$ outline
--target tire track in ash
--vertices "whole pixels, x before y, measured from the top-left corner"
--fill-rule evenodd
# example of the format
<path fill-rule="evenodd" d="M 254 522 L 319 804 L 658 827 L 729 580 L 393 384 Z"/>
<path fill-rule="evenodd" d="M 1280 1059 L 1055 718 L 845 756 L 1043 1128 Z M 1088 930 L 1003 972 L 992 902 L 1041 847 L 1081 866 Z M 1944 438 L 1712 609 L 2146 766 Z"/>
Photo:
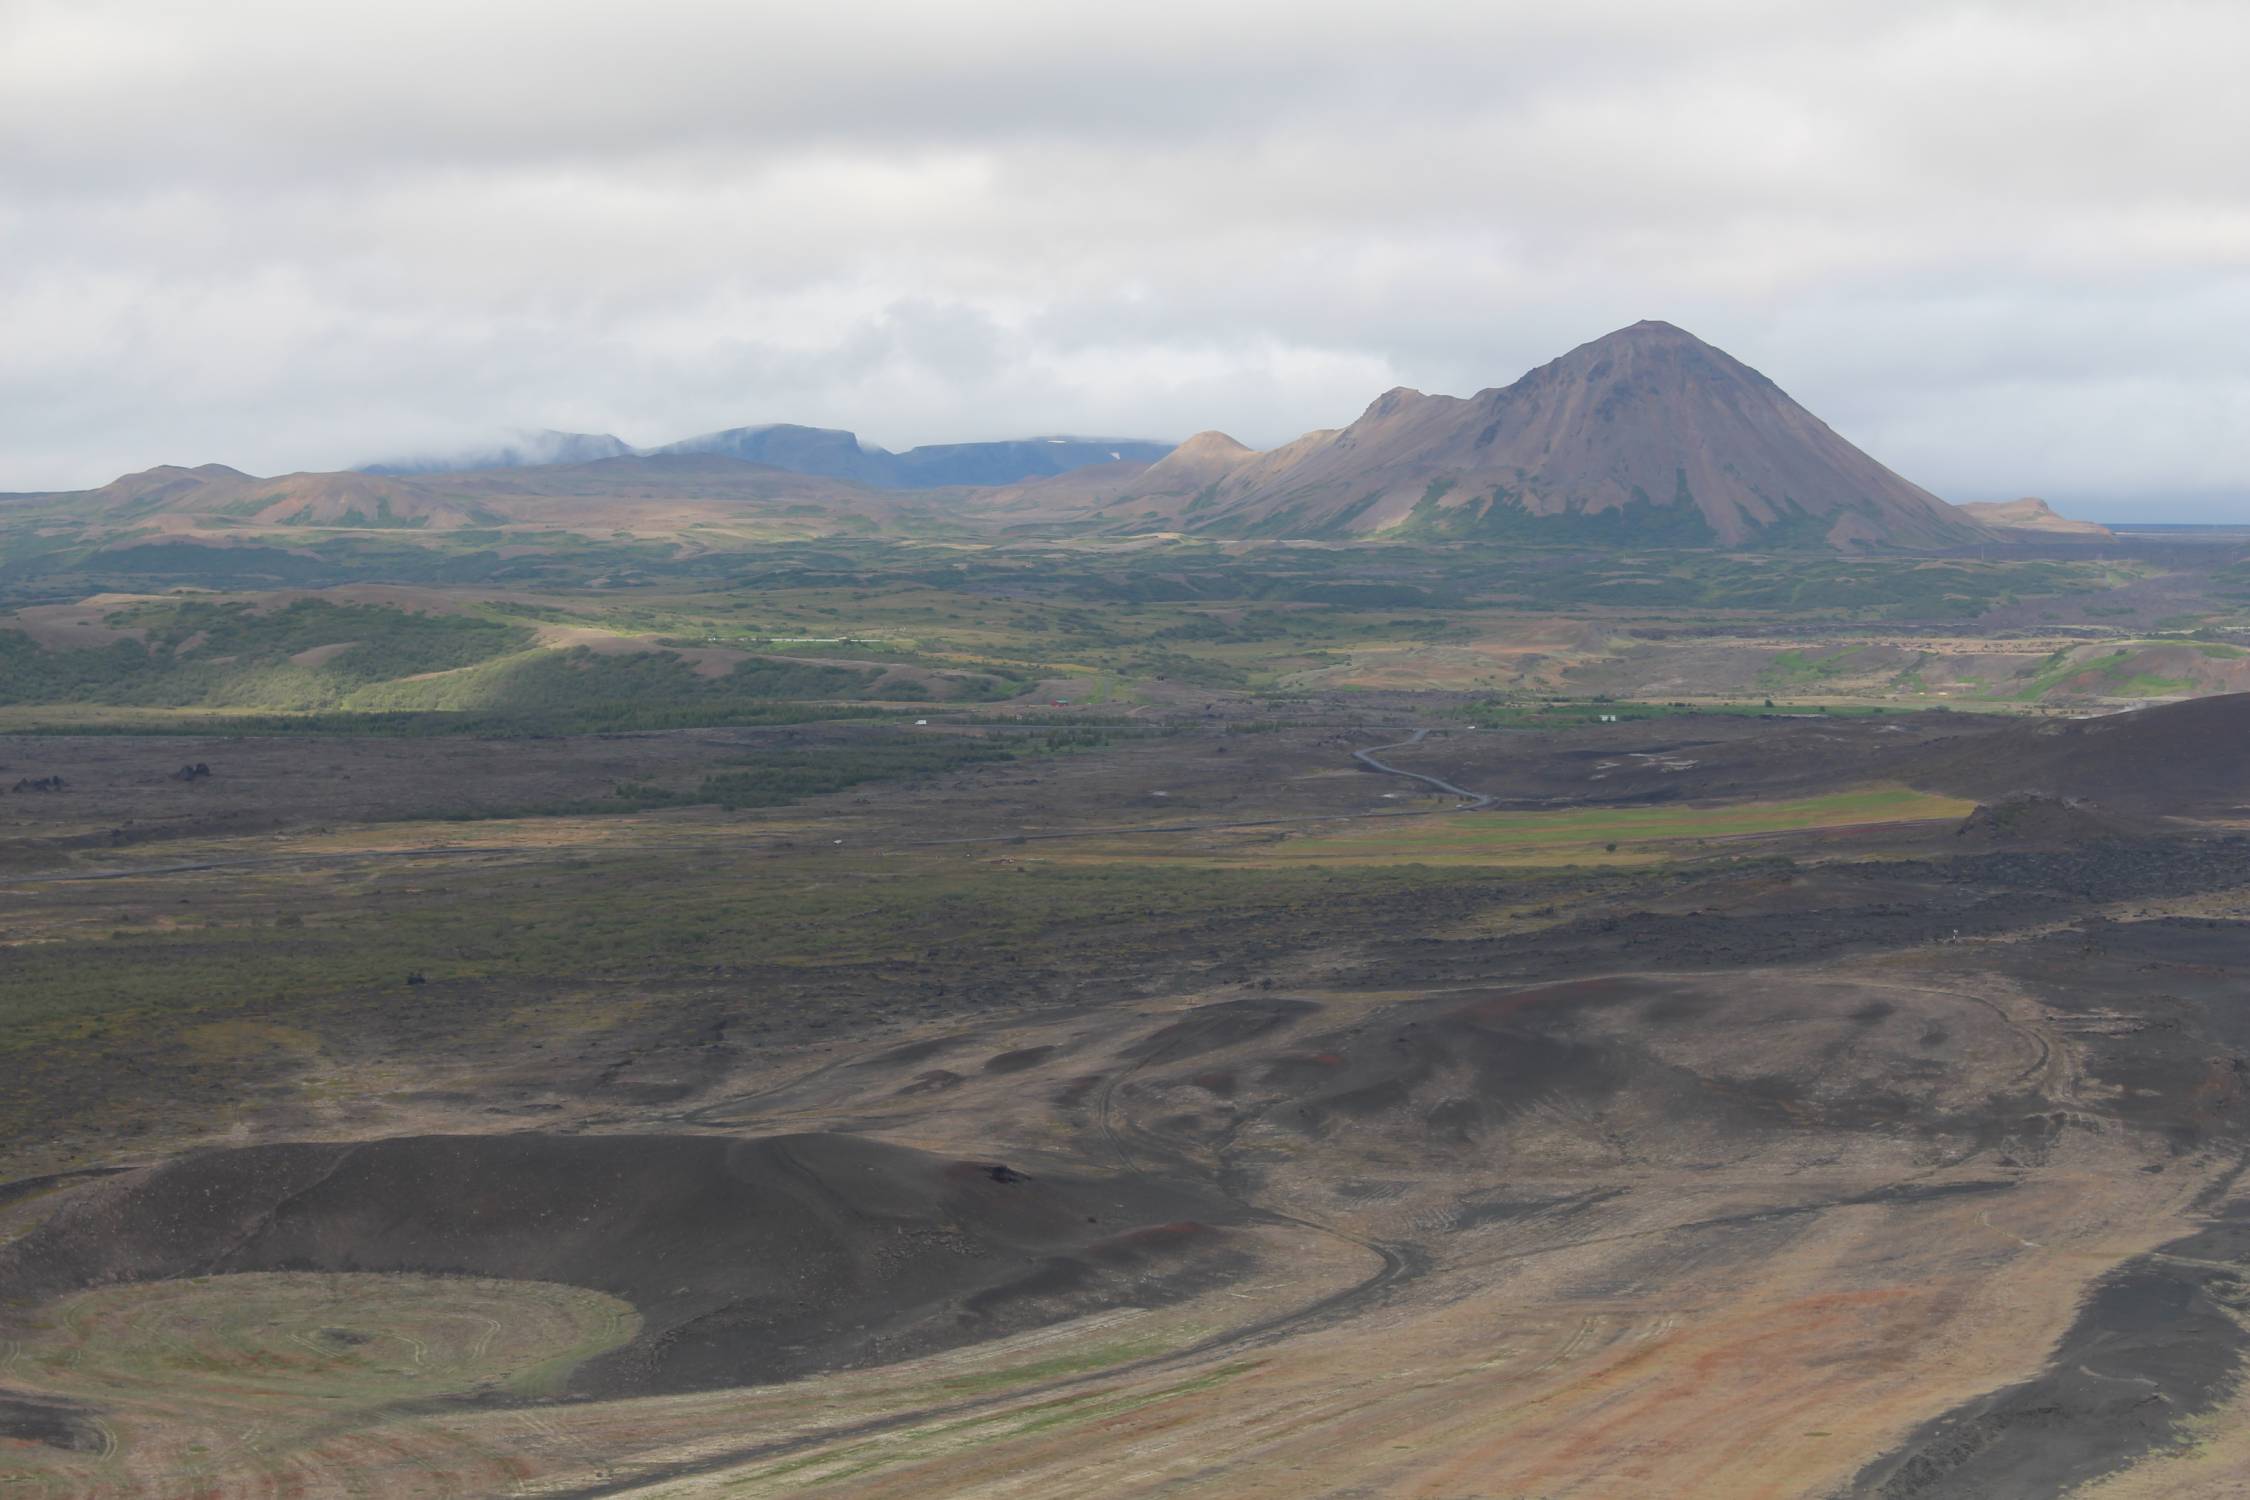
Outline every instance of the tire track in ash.
<path fill-rule="evenodd" d="M 1343 1315 L 1377 1298 L 1392 1287 L 1426 1272 L 1430 1259 L 1423 1247 L 1411 1243 L 1369 1240 L 1325 1224 L 1255 1203 L 1223 1187 L 1223 1171 L 1218 1181 L 1219 1191 L 1244 1211 L 1265 1221 L 1288 1224 L 1341 1240 L 1378 1257 L 1381 1267 L 1361 1282 L 1291 1312 L 1221 1337 L 1220 1347 L 1243 1347 L 1254 1340 L 1262 1343 L 1313 1320 Z M 1143 1176 L 1133 1154 L 1113 1123 L 1113 1096 L 1120 1085 L 1211 1024 L 1187 1029 L 1107 1081 L 1102 1091 L 1097 1118 L 1100 1131 L 1128 1174 Z"/>
<path fill-rule="evenodd" d="M 1160 1372 L 1205 1361 L 1211 1356 L 1264 1346 L 1311 1326 L 1345 1317 L 1431 1269 L 1430 1254 L 1418 1244 L 1366 1240 L 1334 1227 L 1251 1202 L 1222 1188 L 1221 1192 L 1257 1220 L 1289 1225 L 1342 1240 L 1377 1257 L 1378 1269 L 1361 1281 L 1285 1313 L 1257 1321 L 1175 1351 L 1003 1393 L 920 1408 L 645 1469 L 635 1475 L 576 1489 L 550 1491 L 547 1500 L 607 1500 L 651 1487 L 954 1418 L 1002 1410 L 1081 1387 Z M 1126 1173 L 1145 1176 L 1116 1122 L 1114 1097 L 1118 1087 L 1209 1026 L 1189 1028 L 1105 1081 L 1096 1114 L 1098 1129 Z M 1416 728 L 1408 739 L 1353 752 L 1354 758 L 1378 772 L 1406 777 L 1468 800 L 1463 810 L 1491 805 L 1495 798 L 1466 790 L 1433 776 L 1402 770 L 1378 759 L 1379 753 L 1423 742 L 1430 730 Z M 1137 830 L 1147 832 L 1188 832 L 1243 824 L 1216 824 Z M 1375 813 L 1343 816 L 1417 816 L 1426 814 Z M 815 1071 L 814 1077 L 842 1066 L 840 1060 Z M 962 843 L 996 841 L 979 838 L 930 842 Z M 754 1121 L 736 1120 L 737 1129 Z"/>
<path fill-rule="evenodd" d="M 1254 1217 L 1340 1238 L 1379 1257 L 1382 1265 L 1366 1279 L 1295 1309 L 1218 1335 L 1187 1348 L 994 1395 L 925 1407 L 649 1468 L 634 1475 L 583 1488 L 545 1492 L 551 1500 L 588 1500 L 631 1495 L 647 1488 L 947 1420 L 1006 1411 L 1077 1389 L 1185 1368 L 1215 1356 L 1268 1346 L 1283 1338 L 1348 1315 L 1431 1268 L 1428 1255 L 1419 1245 L 1371 1241 L 1227 1194 Z M 1945 1169 L 1940 1165 L 1887 1184 L 1810 1201 L 1523 1248 L 1492 1257 L 1489 1263 L 1502 1264 L 1605 1244 L 1744 1227 L 1816 1216 L 1839 1207 L 1891 1205 L 2003 1192 L 2017 1185 L 2008 1179 L 1932 1183 L 1926 1180 Z M 1119 1088 L 1208 1029 L 1215 1022 L 1188 1028 L 1106 1080 L 1096 1118 L 1097 1128 L 1124 1171 L 1143 1176 L 1142 1155 L 1167 1148 L 1159 1136 L 1136 1155 L 1133 1126 L 1121 1121 L 1113 1098 Z"/>
<path fill-rule="evenodd" d="M 2074 1071 L 2066 1058 L 2058 1062 L 2049 1033 L 2012 1015 L 2001 1003 L 1976 991 L 1847 976 L 1835 982 L 1871 988 L 1939 996 L 1972 1003 L 1990 1012 L 2002 1025 L 2031 1048 L 2034 1059 L 2009 1080 L 2010 1086 L 2019 1086 L 2036 1081 L 2053 1083 L 2059 1103 L 2077 1103 L 2072 1083 Z M 2059 1071 L 2060 1078 L 2048 1077 Z"/>
<path fill-rule="evenodd" d="M 1221 1355 L 1258 1348 L 1350 1315 L 1430 1269 L 1430 1257 L 1420 1245 L 1365 1240 L 1336 1228 L 1227 1195 L 1255 1218 L 1340 1238 L 1379 1257 L 1380 1267 L 1361 1281 L 1287 1312 L 1237 1328 L 1183 1349 L 1002 1393 L 896 1413 L 665 1465 L 592 1487 L 550 1492 L 550 1500 L 581 1500 L 625 1496 L 649 1487 L 948 1420 L 1009 1410 L 1077 1389 L 1181 1369 Z M 1803 1202 L 1524 1247 L 1487 1258 L 1485 1264 L 1505 1264 L 1603 1245 L 1806 1219 L 1841 1207 L 1897 1205 L 2005 1192 L 2016 1185 L 2013 1179 L 1932 1182 L 1928 1180 L 1958 1163 L 1943 1163 L 1885 1184 Z M 1107 1079 L 1098 1097 L 1096 1128 L 1124 1171 L 1145 1176 L 1141 1160 L 1172 1147 L 1123 1120 L 1114 1098 L 1121 1087 L 1219 1024 L 1212 1021 L 1187 1027 Z M 1988 1008 L 2035 1049 L 2034 1072 L 2046 1062 L 2045 1042 L 1985 995 L 1930 987 L 1855 980 L 1839 982 L 1930 993 Z M 1701 973 L 1646 971 L 1674 978 L 1708 978 Z"/>
<path fill-rule="evenodd" d="M 573 1489 L 542 1490 L 544 1500 L 610 1500 L 652 1487 L 945 1420 L 1000 1411 L 1082 1387 L 1162 1372 L 1205 1362 L 1211 1357 L 1261 1347 L 1313 1324 L 1345 1316 L 1430 1269 L 1429 1255 L 1418 1245 L 1365 1240 L 1329 1226 L 1260 1206 L 1229 1192 L 1226 1196 L 1257 1220 L 1295 1226 L 1343 1240 L 1378 1257 L 1379 1267 L 1363 1280 L 1290 1311 L 1247 1324 L 1174 1351 L 1000 1393 L 897 1412 L 831 1428 L 650 1467 L 631 1476 Z M 1145 1176 L 1112 1119 L 1112 1098 L 1116 1087 L 1197 1033 L 1192 1027 L 1111 1078 L 1102 1093 L 1097 1118 L 1100 1131 L 1129 1174 Z"/>
<path fill-rule="evenodd" d="M 601 1500 L 664 1484 L 944 1420 L 1005 1409 L 1085 1386 L 1154 1374 L 1203 1362 L 1214 1356 L 1262 1347 L 1305 1329 L 1345 1317 L 1428 1271 L 1431 1257 L 1420 1245 L 1370 1240 L 1227 1193 L 1228 1198 L 1256 1220 L 1293 1226 L 1344 1241 L 1377 1257 L 1379 1267 L 1363 1280 L 1292 1310 L 1239 1327 L 1178 1350 L 990 1396 L 928 1406 L 668 1464 L 652 1465 L 633 1474 L 576 1488 L 545 1491 L 549 1500 Z M 1099 1128 L 1126 1172 L 1145 1176 L 1113 1119 L 1116 1088 L 1197 1033 L 1191 1028 L 1108 1080 L 1100 1096 Z M 1461 811 L 1490 805 L 1495 799 L 1425 774 L 1402 770 L 1380 760 L 1377 753 L 1423 742 L 1430 730 L 1416 728 L 1407 740 L 1353 752 L 1354 759 L 1381 773 L 1399 775 L 1467 800 Z M 844 1065 L 840 1059 L 790 1081 L 726 1101 L 727 1108 L 802 1085 Z M 63 880 L 200 872 L 214 864 L 57 876 Z M 1277 822 L 1330 821 L 1332 817 L 1268 820 L 1259 823 L 1177 825 L 1134 832 L 1194 832 L 1217 827 L 1266 826 Z M 494 852 L 488 846 L 476 849 L 358 851 L 357 858 Z M 1372 812 L 1341 817 L 1423 816 L 1428 814 Z M 1011 835 L 992 839 L 926 841 L 936 843 L 1007 841 Z M 1085 829 L 1045 837 L 1080 836 Z M 265 860 L 242 860 L 241 865 L 269 863 Z"/>

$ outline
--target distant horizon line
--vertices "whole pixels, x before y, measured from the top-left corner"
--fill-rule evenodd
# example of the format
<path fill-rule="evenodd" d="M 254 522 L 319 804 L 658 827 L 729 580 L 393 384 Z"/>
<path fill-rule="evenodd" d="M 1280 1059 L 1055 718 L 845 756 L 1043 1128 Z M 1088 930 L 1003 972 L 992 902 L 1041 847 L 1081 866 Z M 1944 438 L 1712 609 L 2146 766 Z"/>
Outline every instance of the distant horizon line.
<path fill-rule="evenodd" d="M 2240 508 L 2241 520 L 2108 520 L 2095 513 L 2085 501 L 2028 491 L 1954 500 L 1933 489 L 1929 491 L 1950 505 L 2006 503 L 2026 499 L 2039 499 L 2058 509 L 2065 519 L 2090 522 L 2117 532 L 2250 532 L 2250 491 L 2238 497 L 2213 497 L 2211 503 Z M 366 473 L 376 477 L 414 481 L 447 472 L 475 472 L 471 469 L 384 473 L 382 463 L 346 466 L 332 469 L 298 469 L 262 475 L 216 459 L 194 464 L 162 462 L 120 472 L 94 484 L 58 489 L 0 489 L 0 498 L 89 493 L 126 478 L 167 467 L 189 470 L 211 467 L 227 468 L 253 479 L 278 479 L 294 474 L 331 474 Z M 913 445 L 922 448 L 1052 440 L 1084 442 L 1110 441 L 1160 443 L 1165 439 L 1104 437 L 1075 434 L 1039 434 L 1013 439 L 974 439 L 953 443 L 929 443 Z M 706 456 L 747 463 L 756 462 L 718 451 L 695 454 L 662 453 L 659 449 L 628 445 L 631 451 L 601 458 L 523 467 L 573 467 L 583 463 L 612 461 L 618 458 L 638 458 Z M 810 424 L 780 422 L 754 425 L 765 427 L 789 426 L 858 435 L 853 428 L 812 428 Z M 548 432 L 573 436 L 613 436 L 609 434 L 574 434 L 561 429 L 516 429 L 525 433 Z M 914 450 L 876 448 L 868 451 L 895 454 Z M 699 436 L 745 430 L 737 427 Z"/>

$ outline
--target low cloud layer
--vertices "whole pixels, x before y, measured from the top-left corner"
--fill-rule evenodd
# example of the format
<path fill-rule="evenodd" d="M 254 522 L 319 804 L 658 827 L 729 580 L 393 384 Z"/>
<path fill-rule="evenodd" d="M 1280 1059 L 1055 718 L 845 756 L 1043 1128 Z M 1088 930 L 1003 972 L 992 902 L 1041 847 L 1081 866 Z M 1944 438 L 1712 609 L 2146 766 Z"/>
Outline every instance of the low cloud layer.
<path fill-rule="evenodd" d="M 1893 468 L 1957 500 L 2038 493 L 2102 518 L 2250 519 L 2250 180 L 2238 160 L 2250 130 L 2250 13 L 2235 4 L 1905 3 L 1261 4 L 844 3 L 794 7 L 680 0 L 299 3 L 0 0 L 0 490 L 86 485 L 156 462 L 225 461 L 267 473 L 470 443 L 509 427 L 580 428 L 647 443 L 759 420 L 848 426 L 887 446 L 1058 431 L 1174 437 L 1215 425 L 1260 446 L 1346 420 L 1389 385 L 1469 393 L 1642 316 L 1674 320 L 1756 365 Z"/>

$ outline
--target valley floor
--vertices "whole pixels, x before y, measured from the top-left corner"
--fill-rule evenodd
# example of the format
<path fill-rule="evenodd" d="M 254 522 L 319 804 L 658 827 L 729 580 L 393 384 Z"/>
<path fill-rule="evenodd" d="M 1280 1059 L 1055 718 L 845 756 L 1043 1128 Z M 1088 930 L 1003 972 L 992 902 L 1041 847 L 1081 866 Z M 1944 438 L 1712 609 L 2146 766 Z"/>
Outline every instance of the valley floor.
<path fill-rule="evenodd" d="M 2237 1002 L 2250 933 L 2250 845 L 2226 785 L 2135 803 L 2003 721 L 1682 717 L 1551 730 L 1485 730 L 1372 697 L 1260 726 L 1157 704 L 1126 735 L 1002 760 L 956 755 L 768 805 L 587 809 L 618 783 L 688 787 L 777 753 L 900 733 L 852 723 L 525 740 L 106 736 L 0 738 L 10 776 L 63 776 L 65 790 L 0 798 L 0 974 L 8 991 L 0 1239 L 0 1490 L 50 1496 L 1418 1496 L 2214 1496 L 2238 1493 L 2250 1432 L 2242 1278 L 2250 1272 L 2250 1023 Z M 2060 800 L 1995 815 L 2018 776 Z M 964 720 L 923 731 L 968 740 L 1030 732 Z"/>

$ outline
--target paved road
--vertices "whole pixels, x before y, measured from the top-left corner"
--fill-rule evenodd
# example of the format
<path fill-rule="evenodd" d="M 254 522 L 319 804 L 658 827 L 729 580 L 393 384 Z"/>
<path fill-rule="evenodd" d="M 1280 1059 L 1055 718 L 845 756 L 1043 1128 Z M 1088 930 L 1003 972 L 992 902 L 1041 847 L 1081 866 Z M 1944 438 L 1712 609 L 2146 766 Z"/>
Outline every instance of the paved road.
<path fill-rule="evenodd" d="M 1479 809 L 1492 804 L 1496 800 L 1492 795 L 1473 792 L 1436 776 L 1404 770 L 1377 759 L 1378 752 L 1400 749 L 1421 743 L 1431 731 L 1425 727 L 1413 731 L 1409 739 L 1353 752 L 1354 758 L 1375 770 L 1425 783 L 1436 789 L 1467 799 L 1466 806 L 1457 810 L 1463 811 Z"/>

